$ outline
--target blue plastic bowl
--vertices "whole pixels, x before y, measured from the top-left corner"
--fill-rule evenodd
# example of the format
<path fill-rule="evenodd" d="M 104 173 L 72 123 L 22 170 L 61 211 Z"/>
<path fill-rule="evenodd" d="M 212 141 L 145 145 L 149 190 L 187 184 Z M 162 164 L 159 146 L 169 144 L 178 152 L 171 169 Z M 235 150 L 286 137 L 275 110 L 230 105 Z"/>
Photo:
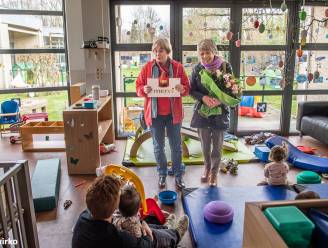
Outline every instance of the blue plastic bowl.
<path fill-rule="evenodd" d="M 175 191 L 165 190 L 167 191 L 163 191 L 159 193 L 159 196 L 158 194 L 160 200 L 163 204 L 170 205 L 174 204 L 175 200 L 176 202 L 177 197 L 177 193 Z"/>

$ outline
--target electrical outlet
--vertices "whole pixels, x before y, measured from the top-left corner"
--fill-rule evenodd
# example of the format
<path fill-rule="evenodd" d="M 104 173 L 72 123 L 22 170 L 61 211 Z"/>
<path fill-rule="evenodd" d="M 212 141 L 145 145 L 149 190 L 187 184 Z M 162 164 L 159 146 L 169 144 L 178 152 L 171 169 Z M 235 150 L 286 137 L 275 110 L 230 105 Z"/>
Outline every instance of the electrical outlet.
<path fill-rule="evenodd" d="M 96 73 L 95 71 L 96 76 L 96 80 L 102 80 L 103 76 L 103 69 L 101 68 L 96 68 Z"/>

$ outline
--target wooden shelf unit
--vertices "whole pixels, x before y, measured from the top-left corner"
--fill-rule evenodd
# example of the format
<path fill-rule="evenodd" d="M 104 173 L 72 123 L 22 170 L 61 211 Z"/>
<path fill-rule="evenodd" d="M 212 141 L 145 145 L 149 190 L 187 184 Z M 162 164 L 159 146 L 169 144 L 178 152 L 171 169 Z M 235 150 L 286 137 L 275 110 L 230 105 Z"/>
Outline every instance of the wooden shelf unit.
<path fill-rule="evenodd" d="M 95 170 L 101 164 L 99 146 L 101 142 L 108 143 L 114 143 L 114 130 L 112 118 L 112 99 L 109 95 L 109 97 L 100 98 L 97 104 L 97 109 L 74 109 L 75 104 L 63 112 L 64 122 L 65 137 L 68 172 L 70 174 L 95 174 Z M 77 102 L 83 104 L 83 98 Z"/>

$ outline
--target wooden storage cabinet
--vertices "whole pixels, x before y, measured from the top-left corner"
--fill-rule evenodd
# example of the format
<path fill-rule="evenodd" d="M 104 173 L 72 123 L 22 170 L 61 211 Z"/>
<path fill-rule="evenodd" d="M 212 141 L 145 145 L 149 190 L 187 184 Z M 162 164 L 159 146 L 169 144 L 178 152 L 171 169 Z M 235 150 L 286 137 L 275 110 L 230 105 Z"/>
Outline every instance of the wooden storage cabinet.
<path fill-rule="evenodd" d="M 112 117 L 112 97 L 106 97 L 104 98 L 100 98 L 97 105 L 97 109 L 74 109 L 75 104 L 63 112 L 67 161 L 68 171 L 69 174 L 95 174 L 95 170 L 101 163 L 99 146 L 101 142 L 108 143 L 114 143 L 114 133 Z M 83 99 L 76 103 L 83 103 Z"/>

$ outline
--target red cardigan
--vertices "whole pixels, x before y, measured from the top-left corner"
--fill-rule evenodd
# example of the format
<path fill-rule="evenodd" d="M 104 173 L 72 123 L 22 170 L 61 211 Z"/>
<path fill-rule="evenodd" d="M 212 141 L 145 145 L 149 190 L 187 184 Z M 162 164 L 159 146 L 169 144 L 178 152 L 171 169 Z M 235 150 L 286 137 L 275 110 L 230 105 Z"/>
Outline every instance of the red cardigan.
<path fill-rule="evenodd" d="M 152 122 L 151 113 L 151 98 L 147 96 L 144 91 L 144 87 L 147 83 L 147 78 L 152 78 L 152 68 L 156 60 L 152 60 L 147 63 L 142 69 L 136 81 L 136 92 L 139 97 L 145 97 L 144 106 L 144 113 L 145 119 L 147 126 L 151 126 Z M 176 61 L 171 59 L 171 62 L 173 66 L 173 78 L 181 78 L 181 83 L 184 87 L 184 91 L 180 96 L 188 96 L 190 87 L 189 80 L 182 64 Z M 182 97 L 174 97 L 173 100 L 172 112 L 173 120 L 173 124 L 183 123 L 182 122 L 184 116 L 183 111 L 182 101 Z"/>

